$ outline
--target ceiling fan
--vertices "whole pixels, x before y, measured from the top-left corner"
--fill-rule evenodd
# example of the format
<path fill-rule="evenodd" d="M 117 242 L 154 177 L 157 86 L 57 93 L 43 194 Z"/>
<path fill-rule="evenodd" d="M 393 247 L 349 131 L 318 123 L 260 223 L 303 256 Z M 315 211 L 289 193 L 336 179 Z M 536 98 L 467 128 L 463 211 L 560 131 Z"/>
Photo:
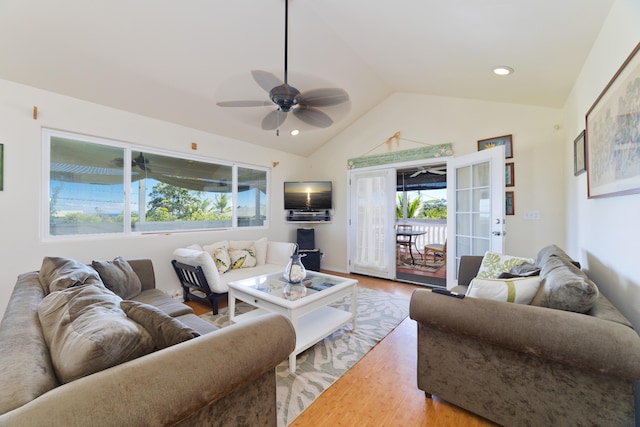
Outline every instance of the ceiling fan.
<path fill-rule="evenodd" d="M 262 121 L 261 126 L 262 130 L 277 130 L 287 118 L 287 113 L 291 112 L 296 118 L 309 125 L 320 128 L 325 128 L 333 125 L 333 120 L 330 116 L 323 112 L 319 108 L 337 105 L 349 101 L 349 96 L 345 90 L 338 88 L 322 88 L 314 89 L 303 92 L 288 84 L 288 6 L 289 0 L 285 0 L 285 32 L 284 55 L 284 82 L 270 72 L 257 70 L 251 71 L 253 78 L 269 95 L 269 100 L 242 100 L 218 102 L 217 105 L 223 107 L 253 107 L 276 106 L 277 108 L 266 115 Z"/>
<path fill-rule="evenodd" d="M 418 170 L 411 175 L 409 177 L 414 178 L 423 173 L 429 173 L 438 175 L 442 175 L 446 174 L 446 165 L 439 165 L 441 166 L 430 167 L 432 168 L 427 167 L 423 167 L 423 168 Z"/>

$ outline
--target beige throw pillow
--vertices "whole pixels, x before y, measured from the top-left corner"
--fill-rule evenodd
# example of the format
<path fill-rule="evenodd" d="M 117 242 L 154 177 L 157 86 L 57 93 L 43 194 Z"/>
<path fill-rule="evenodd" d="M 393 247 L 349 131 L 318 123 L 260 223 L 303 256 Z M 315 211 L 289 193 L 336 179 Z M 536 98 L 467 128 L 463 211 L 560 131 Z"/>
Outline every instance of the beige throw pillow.
<path fill-rule="evenodd" d="M 537 292 L 541 284 L 541 280 L 539 276 L 530 277 L 503 279 L 482 279 L 474 278 L 469 285 L 466 296 L 476 298 L 489 299 L 499 301 L 521 304 L 530 304 Z"/>

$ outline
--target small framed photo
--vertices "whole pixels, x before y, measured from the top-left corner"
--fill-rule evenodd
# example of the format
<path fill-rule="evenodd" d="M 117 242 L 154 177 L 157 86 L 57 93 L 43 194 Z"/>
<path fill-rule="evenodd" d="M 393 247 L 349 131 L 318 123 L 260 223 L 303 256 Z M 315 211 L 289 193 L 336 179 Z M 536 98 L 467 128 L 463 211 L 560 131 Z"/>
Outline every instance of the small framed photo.
<path fill-rule="evenodd" d="M 586 171 L 585 150 L 585 130 L 583 130 L 574 141 L 574 175 L 577 176 L 585 172 Z"/>
<path fill-rule="evenodd" d="M 478 142 L 478 151 L 480 151 L 498 146 L 505 146 L 505 158 L 513 158 L 512 135 L 505 135 L 503 136 L 480 140 Z"/>
<path fill-rule="evenodd" d="M 505 206 L 506 206 L 505 210 L 505 214 L 508 215 L 515 215 L 514 200 L 514 192 L 512 191 L 507 191 L 506 193 L 505 202 Z"/>
<path fill-rule="evenodd" d="M 505 164 L 505 186 L 507 187 L 511 187 L 515 186 L 514 166 L 514 162 L 510 162 Z"/>

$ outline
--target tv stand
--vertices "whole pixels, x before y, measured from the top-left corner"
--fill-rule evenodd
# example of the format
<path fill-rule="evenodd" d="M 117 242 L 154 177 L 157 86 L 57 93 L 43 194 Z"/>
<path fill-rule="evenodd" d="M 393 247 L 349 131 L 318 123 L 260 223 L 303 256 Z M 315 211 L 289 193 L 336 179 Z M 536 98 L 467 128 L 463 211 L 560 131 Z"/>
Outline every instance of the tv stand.
<path fill-rule="evenodd" d="M 289 210 L 287 214 L 287 221 L 298 222 L 323 222 L 330 221 L 331 219 L 330 211 L 328 210 L 321 211 L 315 210 Z"/>

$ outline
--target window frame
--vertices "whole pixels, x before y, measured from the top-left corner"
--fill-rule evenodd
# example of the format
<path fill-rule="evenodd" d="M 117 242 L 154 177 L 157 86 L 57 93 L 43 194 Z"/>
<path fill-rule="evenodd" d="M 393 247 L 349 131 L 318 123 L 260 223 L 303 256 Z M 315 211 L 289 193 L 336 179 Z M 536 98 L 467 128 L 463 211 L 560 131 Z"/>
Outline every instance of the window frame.
<path fill-rule="evenodd" d="M 41 235 L 43 241 L 74 240 L 131 236 L 183 233 L 196 231 L 265 229 L 269 228 L 270 204 L 270 190 L 271 168 L 250 164 L 223 160 L 130 143 L 107 138 L 43 128 L 42 133 L 42 169 L 43 173 L 41 191 Z M 200 227 L 170 230 L 155 230 L 133 231 L 131 222 L 132 214 L 131 200 L 132 196 L 132 173 L 131 158 L 134 151 L 186 160 L 190 160 L 220 166 L 230 166 L 232 174 L 231 191 L 232 215 L 231 226 L 215 228 L 204 228 Z M 123 159 L 124 189 L 123 201 L 124 205 L 123 226 L 123 232 L 90 233 L 82 234 L 65 234 L 55 235 L 51 234 L 50 220 L 51 186 L 51 140 L 55 137 L 69 139 L 88 144 L 96 144 L 123 149 L 124 153 Z M 265 173 L 265 215 L 262 225 L 238 226 L 238 168 L 251 169 Z"/>

